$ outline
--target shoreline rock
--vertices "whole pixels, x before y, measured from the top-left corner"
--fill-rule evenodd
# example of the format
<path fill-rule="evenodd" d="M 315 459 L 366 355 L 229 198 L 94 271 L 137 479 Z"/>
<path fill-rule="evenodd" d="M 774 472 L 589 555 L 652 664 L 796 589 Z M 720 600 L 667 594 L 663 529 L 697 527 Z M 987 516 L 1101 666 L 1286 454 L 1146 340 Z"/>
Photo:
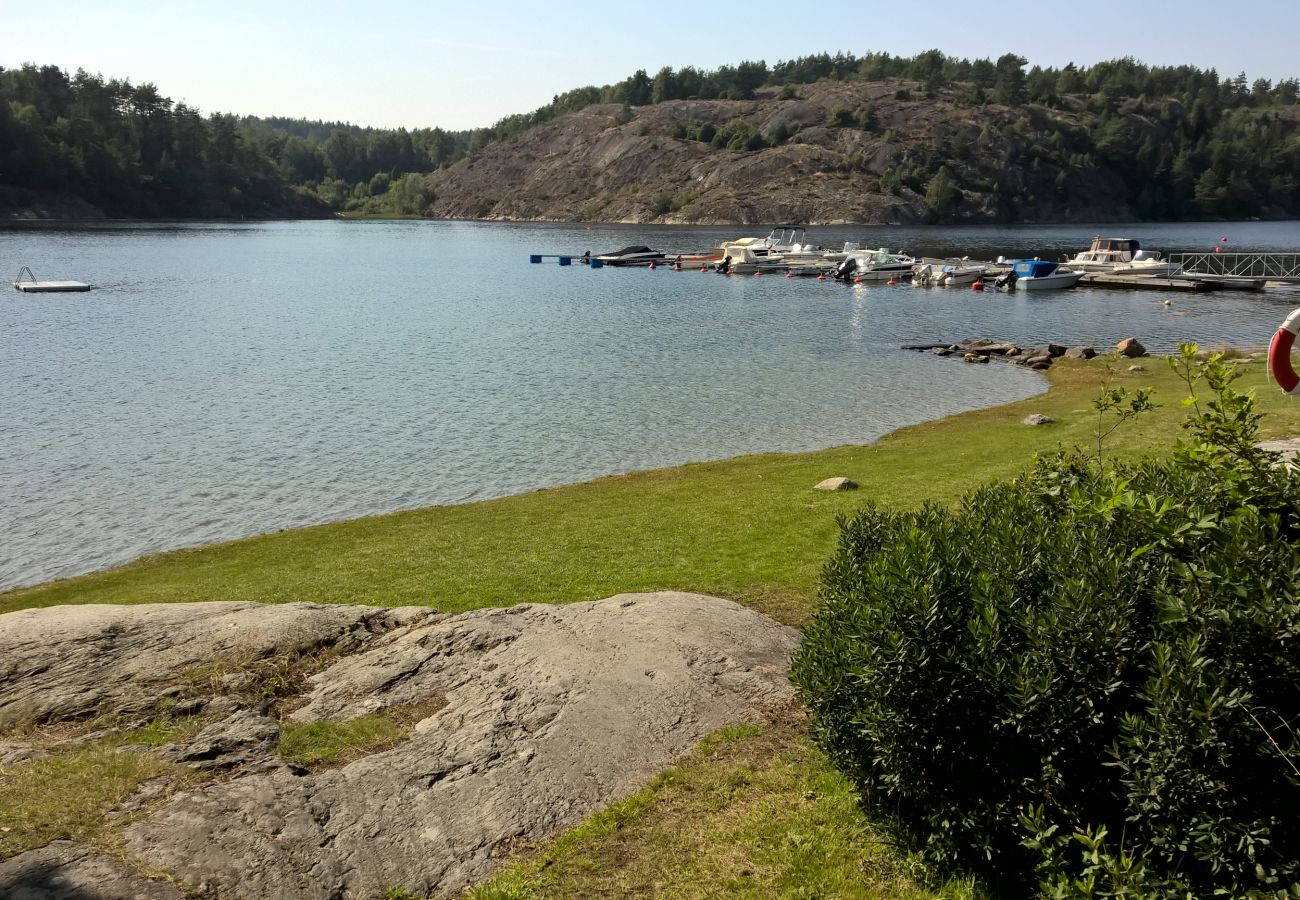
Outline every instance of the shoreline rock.
<path fill-rule="evenodd" d="M 446 703 L 417 722 L 404 741 L 336 768 L 310 772 L 278 760 L 261 698 L 235 694 L 236 710 L 180 746 L 159 751 L 211 777 L 198 787 L 181 791 L 148 816 L 124 827 L 125 845 L 135 858 L 222 898 L 276 897 L 291 900 L 376 895 L 396 884 L 418 892 L 456 893 L 492 873 L 499 850 L 517 840 L 541 840 L 634 790 L 719 728 L 791 699 L 787 670 L 798 633 L 730 600 L 664 591 L 561 606 L 525 605 L 448 615 L 429 610 L 225 603 L 46 608 L 0 615 L 0 657 L 8 671 L 0 682 L 0 706 L 8 725 L 138 711 L 194 666 L 211 667 L 225 655 L 325 650 L 327 666 L 308 678 L 287 719 L 297 723 L 340 722 L 442 696 Z M 90 891 L 79 866 L 38 862 L 51 854 L 48 848 L 11 859 L 0 895 L 14 896 L 53 876 Z M 138 878 L 141 897 L 153 882 Z"/>

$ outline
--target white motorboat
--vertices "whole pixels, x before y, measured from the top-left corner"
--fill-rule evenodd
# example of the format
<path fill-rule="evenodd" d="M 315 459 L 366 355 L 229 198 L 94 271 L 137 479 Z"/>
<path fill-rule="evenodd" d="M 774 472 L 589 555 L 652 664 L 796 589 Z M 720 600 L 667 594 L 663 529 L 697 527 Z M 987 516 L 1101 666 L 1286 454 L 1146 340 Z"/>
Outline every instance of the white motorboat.
<path fill-rule="evenodd" d="M 779 225 L 774 227 L 766 238 L 747 237 L 725 242 L 719 247 L 723 254 L 738 260 L 747 255 L 759 258 L 769 258 L 775 263 L 779 257 L 783 263 L 793 265 L 842 258 L 839 254 L 829 252 L 807 241 L 805 228 L 797 225 Z"/>
<path fill-rule="evenodd" d="M 917 261 L 915 272 L 914 283 L 926 285 L 951 286 L 971 284 L 987 273 L 989 264 L 973 260 L 968 257 L 939 259 L 923 258 Z"/>
<path fill-rule="evenodd" d="M 1109 274 L 1150 276 L 1155 277 L 1170 277 L 1181 273 L 1182 266 L 1163 259 L 1160 253 L 1153 251 L 1140 250 L 1134 256 L 1132 261 L 1118 265 Z"/>
<path fill-rule="evenodd" d="M 886 248 L 871 250 L 850 249 L 851 245 L 845 244 L 844 258 L 834 270 L 833 275 L 837 280 L 857 282 L 862 281 L 887 281 L 893 279 L 910 278 L 917 261 L 905 253 L 892 253 Z"/>
<path fill-rule="evenodd" d="M 969 285 L 981 279 L 987 272 L 989 267 L 983 264 L 947 265 L 940 270 L 938 283 L 943 286 Z"/>
<path fill-rule="evenodd" d="M 1055 262 L 1038 259 L 1014 261 L 1010 271 L 995 282 L 995 286 L 1010 291 L 1036 291 L 1069 288 L 1076 284 L 1084 273 L 1065 268 Z"/>
<path fill-rule="evenodd" d="M 1070 268 L 1083 273 L 1098 272 L 1109 272 L 1119 265 L 1132 262 L 1135 256 L 1141 249 L 1138 241 L 1127 238 L 1103 238 L 1097 235 L 1088 250 L 1080 252 L 1065 262 Z"/>
<path fill-rule="evenodd" d="M 1179 273 L 1182 267 L 1163 260 L 1159 252 L 1142 250 L 1139 241 L 1128 238 L 1109 238 L 1095 237 L 1090 248 L 1077 254 L 1065 263 L 1070 269 L 1086 274 L 1107 274 L 1146 275 L 1166 277 Z"/>

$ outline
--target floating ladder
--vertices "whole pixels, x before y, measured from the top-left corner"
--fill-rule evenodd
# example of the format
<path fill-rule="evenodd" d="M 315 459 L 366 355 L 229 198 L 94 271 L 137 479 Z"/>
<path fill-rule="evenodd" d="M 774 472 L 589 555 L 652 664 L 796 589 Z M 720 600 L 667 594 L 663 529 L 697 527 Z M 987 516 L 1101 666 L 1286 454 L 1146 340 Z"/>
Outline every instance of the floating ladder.
<path fill-rule="evenodd" d="M 22 266 L 13 284 L 14 289 L 24 293 L 69 292 L 82 292 L 90 290 L 90 284 L 74 281 L 39 281 L 29 266 Z M 29 280 L 23 282 L 24 272 Z"/>

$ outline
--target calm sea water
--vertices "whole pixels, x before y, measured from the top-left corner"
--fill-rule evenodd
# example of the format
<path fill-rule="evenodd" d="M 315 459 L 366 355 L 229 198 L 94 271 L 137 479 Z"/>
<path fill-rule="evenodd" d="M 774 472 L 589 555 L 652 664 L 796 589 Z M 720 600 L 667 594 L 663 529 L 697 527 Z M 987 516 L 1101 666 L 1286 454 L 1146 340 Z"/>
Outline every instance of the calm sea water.
<path fill-rule="evenodd" d="M 1159 351 L 1188 338 L 1207 343 L 1263 344 L 1298 296 L 1294 293 L 1182 295 L 1167 309 L 1157 295 L 1084 290 L 1028 296 L 684 273 L 528 265 L 528 253 L 599 252 L 638 242 L 676 250 L 702 249 L 751 229 L 593 227 L 406 222 L 291 222 L 258 224 L 35 226 L 0 229 L 0 266 L 31 265 L 41 277 L 82 279 L 96 285 L 87 295 L 0 295 L 0 589 L 86 572 L 160 550 L 403 508 L 470 501 L 626 471 L 768 450 L 797 450 L 868 441 L 907 423 L 1033 395 L 1046 387 L 1039 375 L 1005 365 L 975 367 L 898 349 L 901 343 L 976 337 L 1105 345 L 1132 334 Z M 810 236 L 831 247 L 850 239 L 927 255 L 1050 256 L 1083 248 L 1095 233 L 1131 234 L 1164 251 L 1205 249 L 1227 235 L 1232 249 L 1300 248 L 1300 224 L 930 229 L 818 229 Z"/>

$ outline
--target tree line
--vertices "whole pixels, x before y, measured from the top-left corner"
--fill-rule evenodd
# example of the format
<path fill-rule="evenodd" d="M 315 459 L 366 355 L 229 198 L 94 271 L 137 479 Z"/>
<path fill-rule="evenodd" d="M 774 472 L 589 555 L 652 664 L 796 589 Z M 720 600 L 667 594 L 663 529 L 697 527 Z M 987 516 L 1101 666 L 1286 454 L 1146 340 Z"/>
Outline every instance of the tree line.
<path fill-rule="evenodd" d="M 1256 216 L 1262 207 L 1300 213 L 1300 150 L 1295 116 L 1286 112 L 1300 101 L 1300 81 L 1222 77 L 1214 70 L 1189 66 L 1149 66 L 1128 57 L 1087 66 L 1039 67 L 1010 52 L 995 59 L 958 59 L 932 49 L 908 58 L 883 52 L 818 54 L 777 62 L 747 61 L 710 70 L 664 67 L 652 76 L 642 69 L 614 85 L 577 87 L 532 112 L 504 117 L 492 126 L 469 131 L 384 129 L 299 119 L 207 114 L 161 95 L 156 86 L 32 64 L 0 72 L 0 204 L 19 205 L 21 190 L 75 195 L 113 215 L 194 217 L 304 215 L 332 210 L 418 214 L 432 200 L 422 176 L 563 115 L 604 103 L 631 108 L 687 99 L 752 99 L 765 88 L 778 97 L 794 97 L 799 85 L 825 81 L 905 81 L 897 96 L 944 97 L 963 105 L 1033 105 L 1083 114 L 1089 126 L 1083 135 L 1062 128 L 1052 135 L 1010 135 L 1018 142 L 1011 163 L 1109 167 L 1125 180 L 1139 215 L 1155 218 Z M 735 121 L 673 136 L 701 140 L 734 150 L 756 150 L 790 137 L 763 135 Z M 890 182 L 923 184 L 946 166 L 943 196 L 951 198 L 959 183 L 963 169 L 936 148 L 928 170 L 900 172 Z M 842 111 L 827 126 L 871 128 L 872 110 Z"/>
<path fill-rule="evenodd" d="M 153 83 L 136 84 L 79 70 L 71 76 L 57 67 L 29 65 L 0 72 L 0 204 L 23 206 L 24 193 L 75 196 L 113 215 L 148 217 L 242 217 L 325 214 L 330 210 L 356 209 L 371 212 L 420 213 L 429 201 L 422 175 L 463 157 L 468 150 L 469 134 L 439 129 L 377 129 L 293 119 L 242 117 L 220 113 L 205 116 L 193 107 L 164 97 Z"/>

